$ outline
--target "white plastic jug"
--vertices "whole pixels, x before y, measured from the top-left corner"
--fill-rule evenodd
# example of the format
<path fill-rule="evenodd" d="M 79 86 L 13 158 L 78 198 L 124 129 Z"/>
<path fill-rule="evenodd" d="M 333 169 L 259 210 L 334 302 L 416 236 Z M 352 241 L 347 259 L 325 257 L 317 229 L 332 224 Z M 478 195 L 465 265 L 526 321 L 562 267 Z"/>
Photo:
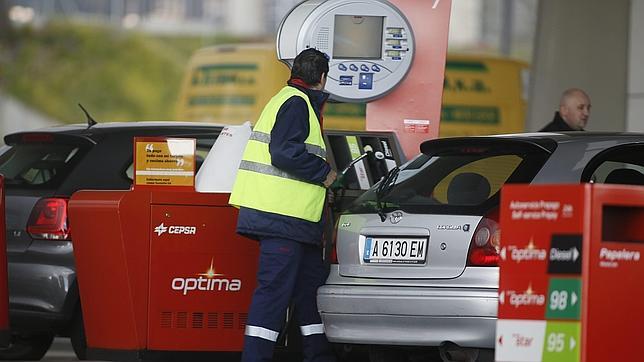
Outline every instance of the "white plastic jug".
<path fill-rule="evenodd" d="M 230 193 L 232 189 L 243 153 L 252 131 L 250 122 L 246 122 L 238 126 L 228 126 L 224 128 L 210 150 L 196 176 L 195 183 L 195 188 L 197 192 L 217 193 Z"/>

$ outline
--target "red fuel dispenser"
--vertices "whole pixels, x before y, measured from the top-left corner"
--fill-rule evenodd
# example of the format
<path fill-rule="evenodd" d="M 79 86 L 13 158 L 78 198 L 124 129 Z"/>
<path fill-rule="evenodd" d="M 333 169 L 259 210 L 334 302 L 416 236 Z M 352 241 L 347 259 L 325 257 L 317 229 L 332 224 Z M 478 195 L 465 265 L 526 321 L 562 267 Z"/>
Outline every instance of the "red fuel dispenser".
<path fill-rule="evenodd" d="M 156 353 L 213 351 L 232 352 L 241 351 L 246 321 L 246 314 L 254 288 L 258 247 L 257 242 L 238 236 L 235 232 L 237 210 L 228 205 L 229 193 L 195 193 L 195 153 L 194 140 L 173 138 L 138 138 L 134 139 L 134 188 L 129 191 L 80 191 L 72 195 L 69 205 L 70 221 L 73 226 L 74 250 L 89 356 L 98 359 L 122 359 L 149 360 L 166 359 L 167 355 L 155 356 Z M 225 172 L 216 168 L 206 172 Z"/>
<path fill-rule="evenodd" d="M 503 187 L 501 199 L 501 226 L 502 230 L 498 319 L 496 335 L 496 361 L 563 362 L 638 361 L 643 359 L 639 346 L 643 336 L 644 315 L 641 311 L 641 301 L 644 297 L 642 282 L 644 275 L 644 187 L 620 185 L 587 184 L 583 185 L 512 185 Z"/>
<path fill-rule="evenodd" d="M 8 290 L 7 267 L 6 242 L 5 235 L 6 235 L 5 220 L 5 205 L 4 182 L 4 177 L 0 174 L 0 346 L 7 347 L 10 342 L 9 320 L 8 311 Z"/>
<path fill-rule="evenodd" d="M 109 359 L 131 358 L 140 359 L 151 358 L 155 351 L 241 351 L 247 311 L 254 286 L 258 248 L 255 242 L 235 234 L 237 210 L 227 205 L 229 195 L 173 191 L 135 190 L 131 191 L 81 191 L 74 194 L 70 201 L 70 217 L 74 226 L 74 250 L 90 358 Z"/>

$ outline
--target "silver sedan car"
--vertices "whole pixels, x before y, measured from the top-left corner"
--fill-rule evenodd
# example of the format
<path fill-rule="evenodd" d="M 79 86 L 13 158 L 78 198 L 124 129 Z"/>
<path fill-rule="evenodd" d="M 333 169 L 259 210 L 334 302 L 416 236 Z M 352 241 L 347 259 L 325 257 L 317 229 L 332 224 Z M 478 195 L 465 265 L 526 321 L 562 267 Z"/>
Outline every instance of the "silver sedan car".
<path fill-rule="evenodd" d="M 379 183 L 359 198 L 338 220 L 335 237 L 337 260 L 332 260 L 330 276 L 318 292 L 318 304 L 329 340 L 338 343 L 369 346 L 371 361 L 404 361 L 410 353 L 437 347 L 442 360 L 484 361 L 493 359 L 499 276 L 498 268 L 500 231 L 499 218 L 500 189 L 506 183 L 575 183 L 584 182 L 644 184 L 644 134 L 572 132 L 568 133 L 542 133 L 440 139 L 423 142 L 420 155 L 398 169 L 394 169 Z"/>

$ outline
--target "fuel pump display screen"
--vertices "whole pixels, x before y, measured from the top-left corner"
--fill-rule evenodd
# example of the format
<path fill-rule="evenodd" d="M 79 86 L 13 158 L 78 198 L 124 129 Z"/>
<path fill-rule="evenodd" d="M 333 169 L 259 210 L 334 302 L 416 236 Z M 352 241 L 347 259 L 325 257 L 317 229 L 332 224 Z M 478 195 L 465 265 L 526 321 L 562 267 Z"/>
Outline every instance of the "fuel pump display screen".
<path fill-rule="evenodd" d="M 277 56 L 291 67 L 296 56 L 305 49 L 314 48 L 328 55 L 329 59 L 329 68 L 325 90 L 330 93 L 332 100 L 343 102 L 368 102 L 382 97 L 396 87 L 405 77 L 411 66 L 414 54 L 414 38 L 412 29 L 405 16 L 392 4 L 386 0 L 306 0 L 293 8 L 280 25 L 277 38 Z"/>
<path fill-rule="evenodd" d="M 380 59 L 382 55 L 382 33 L 384 17 L 377 16 L 336 15 L 334 25 L 333 50 L 333 59 Z"/>

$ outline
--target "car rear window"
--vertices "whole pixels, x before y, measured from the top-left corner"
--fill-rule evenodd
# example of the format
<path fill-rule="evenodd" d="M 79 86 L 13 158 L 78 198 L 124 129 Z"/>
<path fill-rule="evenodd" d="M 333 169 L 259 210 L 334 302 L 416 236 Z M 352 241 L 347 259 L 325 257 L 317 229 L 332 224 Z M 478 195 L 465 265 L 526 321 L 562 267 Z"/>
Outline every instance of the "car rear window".
<path fill-rule="evenodd" d="M 72 169 L 77 160 L 81 158 L 85 151 L 81 145 L 77 145 L 65 143 L 45 142 L 29 142 L 10 145 L 8 149 L 0 155 L 0 173 L 4 175 L 7 187 L 48 188 L 57 186 Z"/>
<path fill-rule="evenodd" d="M 477 145 L 475 140 L 457 139 L 453 141 L 443 140 L 434 142 L 428 146 L 423 147 L 423 153 L 406 165 L 402 167 L 397 176 L 393 175 L 381 182 L 389 185 L 378 185 L 360 197 L 349 209 L 349 213 L 370 213 L 377 212 L 379 208 L 386 212 L 398 209 L 413 213 L 460 214 L 480 214 L 498 205 L 498 197 L 500 189 L 505 183 L 530 182 L 545 162 L 551 151 L 534 143 L 503 140 L 496 143 L 486 139 Z"/>

